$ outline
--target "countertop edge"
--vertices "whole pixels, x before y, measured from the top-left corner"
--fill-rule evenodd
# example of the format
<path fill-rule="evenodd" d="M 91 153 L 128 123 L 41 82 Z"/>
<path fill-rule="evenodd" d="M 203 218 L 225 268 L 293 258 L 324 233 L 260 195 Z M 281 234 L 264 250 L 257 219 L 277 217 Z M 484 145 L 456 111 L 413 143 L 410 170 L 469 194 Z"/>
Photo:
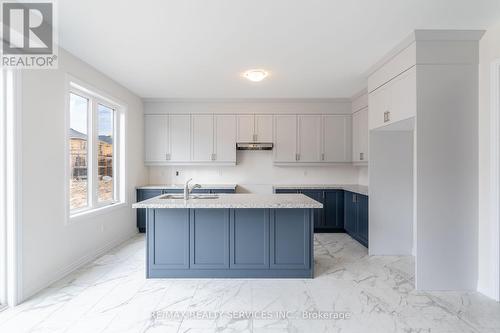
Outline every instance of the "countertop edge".
<path fill-rule="evenodd" d="M 352 184 L 278 184 L 272 186 L 273 191 L 281 189 L 287 190 L 290 189 L 297 189 L 328 190 L 330 189 L 335 190 L 335 189 L 348 191 L 359 194 L 369 196 L 369 186 L 364 185 Z"/>

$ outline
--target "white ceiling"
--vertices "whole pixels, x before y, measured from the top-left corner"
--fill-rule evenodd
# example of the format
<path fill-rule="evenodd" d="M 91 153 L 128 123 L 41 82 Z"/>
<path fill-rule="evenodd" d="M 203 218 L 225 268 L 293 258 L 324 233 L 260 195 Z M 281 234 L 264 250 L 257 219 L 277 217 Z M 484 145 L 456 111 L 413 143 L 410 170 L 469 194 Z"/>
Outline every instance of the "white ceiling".
<path fill-rule="evenodd" d="M 366 70 L 415 29 L 485 29 L 500 19 L 500 0 L 209 0 L 146 0 L 63 0 L 59 2 L 60 45 L 142 97 L 161 98 L 322 98 L 349 97 L 364 87 L 364 74 Z M 240 73 L 251 68 L 263 68 L 270 71 L 270 77 L 261 83 L 252 83 L 239 77 Z"/>

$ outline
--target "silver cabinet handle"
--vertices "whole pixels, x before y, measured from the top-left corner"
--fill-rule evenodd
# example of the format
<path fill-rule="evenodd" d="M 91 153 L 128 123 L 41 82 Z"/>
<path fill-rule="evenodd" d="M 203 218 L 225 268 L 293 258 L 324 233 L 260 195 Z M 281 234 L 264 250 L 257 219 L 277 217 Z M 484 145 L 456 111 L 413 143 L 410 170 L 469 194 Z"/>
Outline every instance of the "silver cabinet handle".
<path fill-rule="evenodd" d="M 213 153 L 211 155 L 211 160 L 214 161 L 216 160 L 216 155 L 217 154 Z"/>
<path fill-rule="evenodd" d="M 364 153 L 360 153 L 360 159 L 361 161 L 364 160 Z"/>
<path fill-rule="evenodd" d="M 295 157 L 296 161 L 299 161 L 300 159 L 300 154 L 298 153 L 297 152 Z"/>
<path fill-rule="evenodd" d="M 389 112 L 388 110 L 384 112 L 384 123 L 389 122 L 390 120 L 390 110 Z"/>
<path fill-rule="evenodd" d="M 166 160 L 170 160 L 171 158 L 170 154 L 168 153 L 166 153 L 165 156 Z"/>

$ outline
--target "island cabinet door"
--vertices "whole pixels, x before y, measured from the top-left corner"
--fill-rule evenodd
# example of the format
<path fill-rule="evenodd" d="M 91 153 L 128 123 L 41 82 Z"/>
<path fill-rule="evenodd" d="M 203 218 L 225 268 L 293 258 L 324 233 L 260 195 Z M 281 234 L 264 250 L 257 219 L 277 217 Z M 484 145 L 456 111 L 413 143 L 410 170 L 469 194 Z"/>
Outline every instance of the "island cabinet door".
<path fill-rule="evenodd" d="M 273 269 L 309 269 L 311 261 L 311 240 L 313 233 L 311 222 L 311 209 L 271 209 L 270 240 L 270 267 Z"/>
<path fill-rule="evenodd" d="M 269 209 L 232 209 L 230 213 L 230 267 L 236 269 L 269 269 Z"/>
<path fill-rule="evenodd" d="M 151 268 L 156 269 L 185 269 L 189 268 L 189 215 L 187 209 L 148 209 L 148 262 Z"/>
<path fill-rule="evenodd" d="M 225 269 L 229 268 L 229 209 L 190 209 L 190 269 Z"/>

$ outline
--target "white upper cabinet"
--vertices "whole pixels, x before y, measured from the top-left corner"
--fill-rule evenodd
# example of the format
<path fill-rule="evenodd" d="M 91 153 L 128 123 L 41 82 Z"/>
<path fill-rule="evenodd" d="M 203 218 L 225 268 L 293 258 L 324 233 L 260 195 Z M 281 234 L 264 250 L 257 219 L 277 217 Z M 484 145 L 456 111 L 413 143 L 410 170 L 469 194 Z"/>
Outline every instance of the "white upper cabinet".
<path fill-rule="evenodd" d="M 351 162 L 351 147 L 352 142 L 351 135 L 351 116 L 347 115 L 324 115 L 322 118 L 323 129 L 322 127 L 323 139 L 323 151 L 321 157 L 321 161 L 325 162 L 340 163 Z"/>
<path fill-rule="evenodd" d="M 322 134 L 321 127 L 321 115 L 298 115 L 298 142 L 297 161 L 302 162 L 320 162 L 322 158 L 321 143 L 322 139 L 321 134 Z"/>
<path fill-rule="evenodd" d="M 237 115 L 237 142 L 273 142 L 273 115 Z"/>
<path fill-rule="evenodd" d="M 237 118 L 237 141 L 240 142 L 253 142 L 255 137 L 254 136 L 254 116 L 253 114 L 251 115 L 238 115 Z"/>
<path fill-rule="evenodd" d="M 214 151 L 214 116 L 211 114 L 193 114 L 191 117 L 192 157 L 192 162 L 209 162 L 215 160 Z"/>
<path fill-rule="evenodd" d="M 215 146 L 214 155 L 214 160 L 218 162 L 229 162 L 236 163 L 236 144 L 237 120 L 235 115 L 214 115 L 215 124 L 215 128 L 214 135 L 215 139 L 214 148 Z"/>
<path fill-rule="evenodd" d="M 260 142 L 264 142 L 268 143 L 273 142 L 273 115 L 255 115 L 255 141 Z"/>
<path fill-rule="evenodd" d="M 297 115 L 276 115 L 274 123 L 274 141 L 275 145 L 274 150 L 274 162 L 296 162 L 297 156 Z"/>
<path fill-rule="evenodd" d="M 369 157 L 368 149 L 369 145 L 368 138 L 369 140 L 368 117 L 368 108 L 366 107 L 352 114 L 352 118 L 353 126 L 352 124 L 353 131 L 352 135 L 353 139 L 353 156 L 352 158 L 353 162 L 362 163 L 368 161 Z"/>
<path fill-rule="evenodd" d="M 174 162 L 187 162 L 191 160 L 190 152 L 191 150 L 191 115 L 169 115 L 169 123 L 170 153 L 170 157 L 169 161 Z"/>
<path fill-rule="evenodd" d="M 169 145 L 168 122 L 168 115 L 145 115 L 144 125 L 145 127 L 145 161 L 149 163 L 167 162 L 169 158 Z"/>
<path fill-rule="evenodd" d="M 394 78 L 369 94 L 369 128 L 373 129 L 388 125 L 403 120 L 416 116 L 416 66 L 414 66 Z"/>

